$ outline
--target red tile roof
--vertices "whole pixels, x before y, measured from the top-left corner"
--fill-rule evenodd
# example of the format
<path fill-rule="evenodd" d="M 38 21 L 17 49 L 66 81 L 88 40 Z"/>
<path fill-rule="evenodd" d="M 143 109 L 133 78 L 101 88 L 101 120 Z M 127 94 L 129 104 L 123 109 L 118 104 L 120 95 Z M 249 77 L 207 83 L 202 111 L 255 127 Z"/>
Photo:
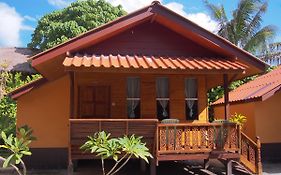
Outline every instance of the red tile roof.
<path fill-rule="evenodd" d="M 230 102 L 241 102 L 251 100 L 265 100 L 272 96 L 273 95 L 278 91 L 281 89 L 281 66 L 279 66 L 279 67 L 272 71 L 257 78 L 256 79 L 245 84 L 230 92 L 229 94 L 229 98 Z M 224 103 L 224 98 L 222 98 L 213 103 L 213 105 L 222 104 Z"/>
<path fill-rule="evenodd" d="M 85 66 L 83 67 L 100 67 L 111 68 L 109 67 L 116 68 L 141 68 L 146 69 L 150 68 L 155 69 L 161 68 L 162 69 L 180 69 L 184 70 L 188 69 L 195 70 L 197 69 L 202 70 L 245 70 L 248 66 L 237 61 L 232 61 L 222 58 L 213 58 L 191 57 L 181 57 L 159 56 L 139 56 L 135 55 L 133 56 L 127 55 L 123 56 L 119 55 L 91 55 L 77 56 L 79 55 L 72 57 L 66 57 L 63 63 L 64 66 L 68 67 L 72 66 L 77 67 Z"/>

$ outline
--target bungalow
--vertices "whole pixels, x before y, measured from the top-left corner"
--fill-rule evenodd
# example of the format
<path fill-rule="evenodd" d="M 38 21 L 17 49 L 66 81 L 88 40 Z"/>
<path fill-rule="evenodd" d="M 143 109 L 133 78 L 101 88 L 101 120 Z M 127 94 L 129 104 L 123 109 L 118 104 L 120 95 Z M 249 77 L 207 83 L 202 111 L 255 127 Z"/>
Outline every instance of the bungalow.
<path fill-rule="evenodd" d="M 281 153 L 280 149 L 281 143 L 281 136 L 280 131 L 281 115 L 280 117 L 281 110 L 280 106 L 281 102 L 281 94 L 280 90 L 281 84 L 281 66 L 272 71 L 259 77 L 252 81 L 245 84 L 234 90 L 230 92 L 229 96 L 230 106 L 230 114 L 239 113 L 244 115 L 247 117 L 247 121 L 243 129 L 243 132 L 248 135 L 251 139 L 255 139 L 256 136 L 260 136 L 262 147 L 261 153 L 263 161 L 270 160 L 281 160 Z M 215 116 L 221 116 L 223 113 L 223 98 L 215 102 L 213 105 Z"/>
<path fill-rule="evenodd" d="M 0 71 L 4 69 L 4 68 L 9 71 L 14 72 L 21 72 L 24 74 L 33 74 L 37 72 L 31 67 L 31 66 L 29 61 L 30 57 L 36 53 L 36 51 L 26 48 L 10 47 L 8 48 L 0 48 Z"/>
<path fill-rule="evenodd" d="M 224 124 L 218 123 L 209 123 L 208 113 L 207 90 L 221 84 L 228 90 L 228 85 L 231 81 L 262 72 L 267 68 L 266 64 L 247 52 L 240 49 L 226 40 L 200 27 L 192 22 L 154 1 L 152 4 L 83 34 L 57 46 L 32 57 L 32 66 L 44 77 L 10 93 L 11 97 L 17 101 L 17 126 L 28 125 L 33 128 L 37 139 L 31 146 L 33 154 L 28 161 L 34 167 L 68 166 L 70 171 L 75 160 L 96 158 L 90 154 L 84 153 L 78 149 L 85 141 L 87 136 L 102 130 L 109 132 L 114 136 L 118 136 L 134 134 L 143 136 L 154 158 L 151 162 L 151 173 L 155 175 L 155 165 L 162 161 L 200 159 L 205 161 L 207 167 L 208 160 L 214 158 L 227 160 L 228 166 L 227 171 L 230 175 L 232 159 L 239 160 L 254 172 L 261 173 L 261 167 L 259 153 L 259 143 L 249 146 L 244 152 L 250 151 L 255 156 L 242 155 L 240 127 L 233 123 Z M 179 123 L 158 123 L 163 119 L 178 119 Z M 223 116 L 229 118 L 228 105 L 224 105 L 225 112 Z M 226 89 L 225 96 L 229 95 Z M 247 141 L 247 136 L 242 138 Z"/>

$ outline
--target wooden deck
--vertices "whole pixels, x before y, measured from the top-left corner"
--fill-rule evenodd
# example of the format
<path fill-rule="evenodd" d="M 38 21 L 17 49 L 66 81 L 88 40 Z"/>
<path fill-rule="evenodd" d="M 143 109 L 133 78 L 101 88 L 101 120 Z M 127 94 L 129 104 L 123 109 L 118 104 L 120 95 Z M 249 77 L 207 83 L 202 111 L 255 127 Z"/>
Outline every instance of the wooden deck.
<path fill-rule="evenodd" d="M 117 137 L 125 135 L 130 135 L 134 134 L 138 136 L 143 136 L 143 141 L 146 142 L 148 147 L 154 158 L 154 160 L 150 163 L 157 166 L 159 161 L 190 160 L 203 160 L 207 163 L 209 159 L 216 159 L 242 161 L 240 162 L 248 168 L 251 172 L 259 174 L 261 172 L 260 153 L 260 144 L 252 141 L 240 131 L 240 127 L 233 123 L 190 123 L 164 124 L 160 123 L 155 119 L 70 119 L 70 133 L 69 156 L 69 161 L 84 159 L 95 159 L 96 157 L 91 154 L 83 152 L 79 148 L 87 140 L 87 136 L 92 135 L 96 132 L 101 131 L 105 131 L 111 134 L 112 137 Z"/>

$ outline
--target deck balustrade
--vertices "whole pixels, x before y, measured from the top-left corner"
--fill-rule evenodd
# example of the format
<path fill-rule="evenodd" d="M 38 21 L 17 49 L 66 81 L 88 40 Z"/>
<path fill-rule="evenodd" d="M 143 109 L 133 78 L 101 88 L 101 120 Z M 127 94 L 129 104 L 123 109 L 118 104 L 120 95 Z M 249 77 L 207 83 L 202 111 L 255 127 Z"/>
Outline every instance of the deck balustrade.
<path fill-rule="evenodd" d="M 261 175 L 260 147 L 260 143 L 258 139 L 257 144 L 240 131 L 240 127 L 234 123 L 159 123 L 157 119 L 70 119 L 70 134 L 69 157 L 70 161 L 81 159 L 92 159 L 96 157 L 89 153 L 85 153 L 78 148 L 87 140 L 87 136 L 92 135 L 96 132 L 103 131 L 110 133 L 112 137 L 119 137 L 125 135 L 130 135 L 143 136 L 143 140 L 147 145 L 156 161 L 175 160 L 200 159 L 220 158 L 240 160 L 250 171 Z"/>

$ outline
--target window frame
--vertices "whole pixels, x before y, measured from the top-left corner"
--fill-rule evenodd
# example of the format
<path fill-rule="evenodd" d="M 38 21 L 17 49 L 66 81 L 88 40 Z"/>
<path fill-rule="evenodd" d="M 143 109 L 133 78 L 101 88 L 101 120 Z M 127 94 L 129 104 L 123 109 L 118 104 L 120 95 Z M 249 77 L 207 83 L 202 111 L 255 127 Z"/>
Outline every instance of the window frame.
<path fill-rule="evenodd" d="M 196 93 L 196 97 L 186 97 L 186 93 L 185 96 L 185 116 L 187 121 L 198 120 L 199 120 L 198 108 L 199 104 L 199 91 L 198 78 L 196 77 L 186 77 L 184 80 L 184 89 L 186 92 L 186 83 L 185 83 L 187 79 L 192 79 L 196 80 L 196 87 L 197 85 L 196 89 L 197 87 Z M 188 107 L 188 101 L 194 101 L 194 105 L 196 102 L 197 107 L 197 111 L 196 111 L 197 113 L 195 117 L 194 118 L 196 119 L 188 119 L 187 113 Z"/>
<path fill-rule="evenodd" d="M 140 107 L 141 103 L 141 78 L 136 76 L 131 76 L 133 77 L 127 77 L 126 80 L 126 90 L 127 88 L 126 95 L 126 107 L 127 117 L 130 118 L 130 114 L 128 110 L 129 101 L 139 101 L 138 104 L 140 109 L 139 114 L 140 115 L 135 117 L 135 119 L 141 118 L 141 105 Z M 139 80 L 139 97 L 128 97 L 128 80 L 131 79 L 132 79 L 135 78 Z M 136 115 L 136 113 L 134 114 Z M 132 119 L 134 119 L 133 117 Z"/>

